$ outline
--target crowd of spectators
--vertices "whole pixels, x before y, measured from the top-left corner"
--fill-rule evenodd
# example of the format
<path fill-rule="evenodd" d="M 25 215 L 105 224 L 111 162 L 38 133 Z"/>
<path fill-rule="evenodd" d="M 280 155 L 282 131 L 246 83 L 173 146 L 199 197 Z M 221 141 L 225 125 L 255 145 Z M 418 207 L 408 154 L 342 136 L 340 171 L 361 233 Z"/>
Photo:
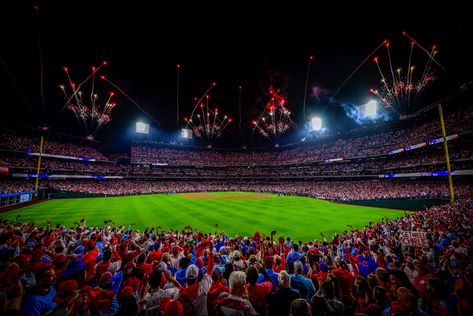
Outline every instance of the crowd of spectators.
<path fill-rule="evenodd" d="M 336 158 L 350 158 L 385 155 L 391 151 L 426 142 L 442 137 L 438 120 L 432 120 L 417 126 L 413 126 L 388 132 L 358 137 L 347 137 L 331 139 L 309 145 L 301 145 L 294 148 L 275 151 L 244 151 L 190 150 L 179 148 L 171 148 L 136 145 L 131 148 L 131 163 L 150 164 L 154 163 L 178 165 L 245 166 L 266 164 L 275 165 L 306 162 L 323 161 Z M 473 109 L 469 109 L 449 115 L 446 120 L 447 135 L 459 134 L 471 130 L 470 118 L 473 117 Z"/>
<path fill-rule="evenodd" d="M 350 229 L 331 236 L 296 242 L 291 236 L 277 236 L 277 232 L 255 232 L 253 236 L 229 236 L 222 231 L 206 232 L 187 226 L 181 231 L 163 230 L 158 227 L 148 227 L 144 232 L 107 220 L 102 227 L 88 227 L 86 219 L 78 219 L 74 227 L 55 226 L 0 220 L 0 315 L 183 315 L 399 315 L 473 315 L 473 187 L 468 179 L 455 178 L 456 202 L 409 214 L 397 219 L 371 222 L 362 229 Z M 131 150 L 133 164 L 117 164 L 109 162 L 87 162 L 48 158 L 43 159 L 41 171 L 73 175 L 105 174 L 141 179 L 101 180 L 40 180 L 41 187 L 49 190 L 101 194 L 109 196 L 137 194 L 218 191 L 246 191 L 309 196 L 323 199 L 352 200 L 447 197 L 449 192 L 446 179 L 372 179 L 336 181 L 293 181 L 306 177 L 323 175 L 346 176 L 401 172 L 437 171 L 444 168 L 443 156 L 437 145 L 397 155 L 386 155 L 389 151 L 440 137 L 438 121 L 429 121 L 415 127 L 353 138 L 339 138 L 323 143 L 273 151 L 234 152 L 133 146 Z M 39 152 L 39 139 L 1 130 L 0 149 L 17 152 L 1 153 L 0 165 L 20 173 L 34 173 L 36 158 L 18 154 L 26 151 Z M 85 143 L 46 138 L 43 153 L 107 160 L 95 147 Z M 455 145 L 464 141 L 460 136 L 451 149 L 453 169 L 473 169 L 471 145 Z M 471 129 L 472 110 L 447 115 L 447 134 L 462 133 Z M 0 194 L 32 190 L 34 181 L 0 180 Z M 425 233 L 415 246 L 407 242 L 408 231 Z M 369 159 L 355 159 L 346 162 L 324 163 L 325 159 L 362 157 L 373 156 Z M 191 178 L 185 182 L 166 178 Z M 236 177 L 254 177 L 243 182 Z M 152 166 L 153 162 L 169 166 Z M 274 180 L 286 176 L 291 179 Z"/>
<path fill-rule="evenodd" d="M 24 181 L 16 181 L 0 180 L 0 194 L 6 194 L 11 193 L 22 192 L 32 190 L 34 189 L 34 185 L 32 182 Z"/>
<path fill-rule="evenodd" d="M 449 196 L 448 181 L 424 180 L 380 179 L 375 180 L 329 181 L 276 181 L 272 182 L 264 181 L 159 181 L 133 180 L 77 180 L 71 181 L 47 180 L 39 182 L 42 187 L 60 191 L 100 194 L 108 196 L 161 193 L 220 191 L 230 191 L 264 192 L 282 194 L 310 196 L 323 199 L 346 200 L 357 200 L 403 198 L 428 198 Z M 5 181 L 1 184 L 6 192 L 14 192 L 20 188 L 25 189 L 34 187 L 34 183 L 25 181 Z M 471 183 L 467 181 L 455 181 L 455 195 L 460 196 L 471 196 L 473 189 Z"/>
<path fill-rule="evenodd" d="M 43 145 L 43 153 L 63 156 L 84 157 L 100 160 L 108 160 L 105 156 L 92 146 L 88 144 L 87 145 L 85 140 L 80 142 L 76 141 L 75 142 L 64 140 L 55 139 L 50 137 L 45 137 Z M 38 153 L 40 150 L 40 136 L 36 135 L 22 135 L 9 130 L 2 129 L 0 132 L 0 149 L 25 152 L 33 152 Z"/>
<path fill-rule="evenodd" d="M 74 227 L 55 226 L 39 226 L 33 222 L 0 221 L 0 312 L 9 315 L 224 315 L 398 315 L 473 315 L 473 204 L 470 198 L 462 198 L 456 202 L 409 214 L 396 219 L 371 222 L 362 229 L 350 229 L 331 236 L 315 237 L 311 240 L 297 241 L 288 236 L 278 236 L 277 232 L 255 232 L 253 236 L 229 236 L 222 231 L 206 232 L 187 226 L 181 231 L 164 230 L 157 226 L 141 231 L 106 220 L 101 227 L 88 227 L 86 219 L 78 219 Z M 406 243 L 407 230 L 426 233 L 416 246 Z"/>
<path fill-rule="evenodd" d="M 315 163 L 302 163 L 291 165 L 287 165 L 282 168 L 278 165 L 229 166 L 175 165 L 159 166 L 135 164 L 120 164 L 108 162 L 92 162 L 43 157 L 41 165 L 41 173 L 66 174 L 130 176 L 149 176 L 165 178 L 175 178 L 192 177 L 198 179 L 238 178 L 240 177 L 267 178 L 281 177 L 300 178 L 314 176 L 329 176 L 376 175 L 390 173 L 404 173 L 438 171 L 445 170 L 445 160 L 441 145 L 414 151 L 410 151 L 396 155 L 390 155 L 373 159 L 358 159 L 327 163 L 323 162 Z M 450 159 L 453 170 L 473 169 L 473 152 L 472 143 L 468 141 L 462 141 L 451 144 L 450 152 Z M 12 173 L 35 173 L 37 166 L 37 157 L 9 153 L 0 158 L 0 164 L 9 167 Z"/>

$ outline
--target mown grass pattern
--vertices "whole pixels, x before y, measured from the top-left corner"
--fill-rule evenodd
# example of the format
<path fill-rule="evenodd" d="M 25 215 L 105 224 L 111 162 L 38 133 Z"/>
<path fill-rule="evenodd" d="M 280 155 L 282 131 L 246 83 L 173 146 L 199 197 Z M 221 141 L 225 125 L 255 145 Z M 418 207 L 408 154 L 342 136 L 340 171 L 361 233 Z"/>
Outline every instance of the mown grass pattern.
<path fill-rule="evenodd" d="M 403 211 L 335 203 L 304 197 L 267 195 L 267 198 L 258 198 L 218 200 L 185 197 L 179 194 L 156 194 L 150 195 L 99 198 L 55 199 L 11 211 L 0 215 L 0 217 L 12 220 L 20 213 L 19 222 L 35 221 L 37 225 L 44 225 L 49 218 L 53 226 L 59 224 L 72 227 L 74 222 L 86 217 L 88 226 L 103 225 L 104 220 L 110 219 L 119 224 L 132 224 L 135 228 L 143 230 L 147 227 L 160 226 L 164 229 L 183 229 L 187 224 L 204 232 L 215 232 L 215 224 L 219 224 L 219 231 L 224 231 L 230 235 L 251 236 L 257 231 L 268 234 L 273 230 L 277 230 L 277 236 L 290 236 L 294 239 L 306 241 L 321 238 L 321 232 L 328 238 L 335 232 L 339 233 L 348 228 L 347 223 L 359 228 L 371 221 L 378 221 L 385 217 L 394 218 L 403 215 Z M 249 196 L 255 193 L 239 192 L 217 192 L 208 194 L 221 197 L 230 196 Z"/>

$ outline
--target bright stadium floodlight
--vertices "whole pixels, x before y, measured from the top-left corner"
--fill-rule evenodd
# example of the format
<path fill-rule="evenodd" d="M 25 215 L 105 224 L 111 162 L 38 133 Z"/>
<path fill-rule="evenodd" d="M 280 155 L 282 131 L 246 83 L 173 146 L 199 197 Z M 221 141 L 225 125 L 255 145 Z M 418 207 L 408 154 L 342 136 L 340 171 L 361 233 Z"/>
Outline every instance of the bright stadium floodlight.
<path fill-rule="evenodd" d="M 185 139 L 192 139 L 193 134 L 191 129 L 183 128 L 181 130 L 181 137 Z"/>
<path fill-rule="evenodd" d="M 149 134 L 149 124 L 148 124 L 141 122 L 137 122 L 135 132 L 141 134 Z"/>
<path fill-rule="evenodd" d="M 372 118 L 376 116 L 377 114 L 377 102 L 374 100 L 372 100 L 370 101 L 364 105 L 363 111 L 363 115 L 366 117 L 370 117 Z"/>
<path fill-rule="evenodd" d="M 322 119 L 318 117 L 313 117 L 311 120 L 311 126 L 313 131 L 320 131 L 322 128 Z"/>

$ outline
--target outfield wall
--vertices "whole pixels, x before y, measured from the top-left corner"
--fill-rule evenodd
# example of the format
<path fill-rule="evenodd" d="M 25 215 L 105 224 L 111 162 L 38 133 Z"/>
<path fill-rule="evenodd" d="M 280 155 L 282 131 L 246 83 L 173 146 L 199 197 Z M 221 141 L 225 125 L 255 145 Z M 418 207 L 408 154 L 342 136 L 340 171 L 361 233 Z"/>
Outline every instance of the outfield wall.
<path fill-rule="evenodd" d="M 408 210 L 424 210 L 433 206 L 443 204 L 448 202 L 448 199 L 377 199 L 373 200 L 361 200 L 345 201 L 344 203 L 356 205 L 370 206 L 375 207 L 388 208 Z"/>
<path fill-rule="evenodd" d="M 49 191 L 50 195 L 49 194 L 48 198 L 79 198 L 98 197 L 104 197 L 107 195 L 101 194 L 85 193 L 79 192 L 59 191 Z"/>
<path fill-rule="evenodd" d="M 364 200 L 360 200 L 344 201 L 334 200 L 334 202 L 341 203 L 385 208 L 409 210 L 423 210 L 432 206 L 446 203 L 449 200 L 443 199 L 427 198 L 423 199 L 415 198 L 411 198 L 407 199 L 386 199 Z M 77 198 L 100 197 L 105 197 L 108 195 L 99 194 L 61 191 L 53 191 L 49 197 L 50 198 Z M 309 195 L 299 195 L 308 197 L 317 198 Z M 262 193 L 268 193 L 279 194 L 273 192 L 259 192 Z M 153 193 L 142 194 L 144 195 L 155 194 Z M 179 192 L 182 193 L 189 193 L 187 192 Z"/>

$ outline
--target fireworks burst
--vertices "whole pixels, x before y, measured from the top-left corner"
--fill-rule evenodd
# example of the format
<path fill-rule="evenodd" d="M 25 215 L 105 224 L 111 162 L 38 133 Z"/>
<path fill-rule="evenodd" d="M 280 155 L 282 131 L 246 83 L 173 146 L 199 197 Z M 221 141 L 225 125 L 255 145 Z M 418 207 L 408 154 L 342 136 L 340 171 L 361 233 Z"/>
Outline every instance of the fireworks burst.
<path fill-rule="evenodd" d="M 64 108 L 72 112 L 85 129 L 89 138 L 93 138 L 97 132 L 99 128 L 111 121 L 111 112 L 116 107 L 116 103 L 112 102 L 113 92 L 110 92 L 106 98 L 101 98 L 95 90 L 95 74 L 99 71 L 101 67 L 108 63 L 104 62 L 98 67 L 92 67 L 92 73 L 78 85 L 72 80 L 67 67 L 63 67 L 69 82 L 69 86 L 61 85 L 60 86 L 66 100 Z M 84 92 L 85 88 L 88 88 L 90 82 L 90 94 Z"/>
<path fill-rule="evenodd" d="M 218 138 L 222 136 L 224 131 L 228 125 L 232 122 L 232 118 L 229 117 L 220 113 L 218 108 L 214 108 L 214 110 L 210 107 L 209 102 L 210 96 L 205 93 L 205 102 L 203 101 L 204 97 L 199 100 L 198 101 L 191 114 L 190 118 L 184 118 L 185 123 L 191 128 L 196 136 L 200 138 L 209 145 Z M 206 92 L 207 92 L 211 89 L 209 88 Z"/>
<path fill-rule="evenodd" d="M 254 125 L 253 132 L 257 131 L 262 136 L 271 140 L 276 140 L 290 129 L 295 126 L 295 125 L 290 116 L 291 112 L 285 107 L 287 101 L 280 91 L 275 91 L 271 87 L 269 91 L 270 99 L 265 106 L 263 111 L 257 120 L 253 120 L 252 123 Z"/>
<path fill-rule="evenodd" d="M 410 109 L 415 102 L 415 98 L 436 79 L 432 70 L 432 62 L 437 63 L 434 57 L 437 53 L 437 46 L 433 45 L 430 52 L 427 51 L 428 58 L 426 64 L 418 70 L 416 66 L 412 64 L 413 50 L 416 45 L 422 47 L 411 38 L 409 58 L 405 70 L 401 67 L 394 69 L 391 58 L 390 45 L 389 41 L 382 42 L 386 48 L 388 60 L 389 70 L 383 72 L 379 57 L 374 57 L 373 61 L 376 65 L 381 78 L 381 87 L 377 89 L 372 87 L 369 92 L 377 96 L 381 103 L 395 112 L 399 115 L 404 114 Z"/>

